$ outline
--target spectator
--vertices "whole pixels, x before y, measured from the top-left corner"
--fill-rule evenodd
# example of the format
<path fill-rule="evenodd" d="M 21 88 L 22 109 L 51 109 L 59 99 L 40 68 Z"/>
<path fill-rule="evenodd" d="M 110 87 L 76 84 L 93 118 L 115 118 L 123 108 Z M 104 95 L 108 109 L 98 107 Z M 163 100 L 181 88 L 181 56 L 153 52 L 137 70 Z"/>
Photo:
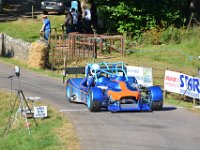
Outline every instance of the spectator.
<path fill-rule="evenodd" d="M 83 6 L 83 16 L 85 25 L 85 29 L 86 33 L 92 33 L 91 26 L 91 14 L 90 9 L 89 9 L 85 6 Z"/>
<path fill-rule="evenodd" d="M 48 41 L 50 34 L 51 30 L 51 26 L 50 21 L 47 16 L 48 15 L 43 15 L 43 23 L 42 27 L 40 31 L 40 33 L 44 32 L 44 38 L 47 42 Z"/>
<path fill-rule="evenodd" d="M 77 31 L 78 15 L 76 11 L 74 7 L 73 9 L 72 7 L 71 12 L 73 19 L 73 27 L 72 31 L 74 32 Z"/>
<path fill-rule="evenodd" d="M 73 18 L 71 13 L 68 9 L 66 12 L 66 16 L 64 24 L 66 28 L 66 34 L 67 34 L 73 31 Z"/>

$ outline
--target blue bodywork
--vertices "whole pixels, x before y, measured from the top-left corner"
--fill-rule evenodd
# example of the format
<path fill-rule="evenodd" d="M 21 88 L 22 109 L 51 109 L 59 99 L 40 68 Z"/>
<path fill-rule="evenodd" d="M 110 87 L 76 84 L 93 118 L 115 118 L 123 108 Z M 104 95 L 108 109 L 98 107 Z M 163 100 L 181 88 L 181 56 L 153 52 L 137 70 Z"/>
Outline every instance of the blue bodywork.
<path fill-rule="evenodd" d="M 158 86 L 153 86 L 145 88 L 139 86 L 135 77 L 128 77 L 127 75 L 126 68 L 123 62 L 110 63 L 102 62 L 95 65 L 100 67 L 98 68 L 93 68 L 94 64 L 87 64 L 85 68 L 85 78 L 71 78 L 67 80 L 66 85 L 66 97 L 68 101 L 75 102 L 85 103 L 90 111 L 99 111 L 103 108 L 108 110 L 112 112 L 123 111 L 150 111 L 156 109 L 162 109 L 163 101 L 162 89 Z"/>

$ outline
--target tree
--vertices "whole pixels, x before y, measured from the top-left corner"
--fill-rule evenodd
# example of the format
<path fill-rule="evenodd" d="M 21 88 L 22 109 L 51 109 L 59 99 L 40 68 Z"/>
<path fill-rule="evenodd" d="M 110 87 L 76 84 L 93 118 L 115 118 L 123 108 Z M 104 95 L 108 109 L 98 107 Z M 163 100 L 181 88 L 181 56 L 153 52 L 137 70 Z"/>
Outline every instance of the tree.
<path fill-rule="evenodd" d="M 185 25 L 187 16 L 185 16 L 189 13 L 186 13 L 186 8 L 188 4 L 188 0 L 150 0 L 152 1 L 146 0 L 117 0 L 119 1 L 113 0 L 94 0 L 97 4 L 98 10 L 98 15 L 99 15 L 104 19 L 104 23 L 107 31 L 110 32 L 132 32 L 136 34 L 140 33 L 142 31 L 157 27 L 167 28 L 168 26 L 173 25 L 178 27 L 181 26 Z"/>

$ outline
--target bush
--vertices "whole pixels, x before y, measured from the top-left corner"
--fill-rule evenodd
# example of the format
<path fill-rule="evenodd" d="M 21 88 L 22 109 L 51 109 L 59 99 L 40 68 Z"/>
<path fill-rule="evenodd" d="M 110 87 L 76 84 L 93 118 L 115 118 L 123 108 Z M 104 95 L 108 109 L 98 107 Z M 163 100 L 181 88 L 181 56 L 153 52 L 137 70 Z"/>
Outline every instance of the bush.
<path fill-rule="evenodd" d="M 179 44 L 181 41 L 181 29 L 178 29 L 172 26 L 170 26 L 170 27 L 163 31 L 163 32 L 161 36 L 161 40 L 160 38 L 161 43 L 166 44 L 172 43 L 175 44 Z"/>
<path fill-rule="evenodd" d="M 161 31 L 158 31 L 160 30 L 155 28 L 151 30 L 149 30 L 147 31 L 142 34 L 142 40 L 143 42 L 142 43 L 146 45 L 157 45 L 161 44 L 160 38 L 161 36 Z"/>
<path fill-rule="evenodd" d="M 184 36 L 188 36 L 188 33 L 184 33 L 183 30 L 184 29 L 178 29 L 172 26 L 171 26 L 165 30 L 157 28 L 154 28 L 150 30 L 148 30 L 144 32 L 140 35 L 135 35 L 137 36 L 133 37 L 134 41 L 138 44 L 136 45 L 153 45 L 170 44 L 180 44 Z"/>

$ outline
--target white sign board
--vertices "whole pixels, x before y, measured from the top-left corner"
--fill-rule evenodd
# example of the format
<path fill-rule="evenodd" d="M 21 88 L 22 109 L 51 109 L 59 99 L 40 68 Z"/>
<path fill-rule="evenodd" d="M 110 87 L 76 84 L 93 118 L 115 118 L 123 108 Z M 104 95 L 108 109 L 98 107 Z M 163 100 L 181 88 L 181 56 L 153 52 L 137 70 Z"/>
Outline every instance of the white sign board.
<path fill-rule="evenodd" d="M 131 76 L 130 77 L 132 76 L 136 78 L 138 83 L 139 84 L 140 84 L 146 87 L 151 86 L 153 86 L 153 81 L 152 72 L 152 68 L 139 67 L 131 66 L 126 66 L 127 68 L 127 76 Z"/>
<path fill-rule="evenodd" d="M 172 71 L 168 70 L 166 70 L 165 73 L 164 86 L 164 90 L 171 92 L 172 92 L 188 96 L 194 98 L 200 98 L 200 80 L 199 78 L 190 76 L 185 74 Z"/>
<path fill-rule="evenodd" d="M 38 107 L 34 107 L 34 118 L 43 118 L 47 117 L 47 106 L 36 106 Z"/>

